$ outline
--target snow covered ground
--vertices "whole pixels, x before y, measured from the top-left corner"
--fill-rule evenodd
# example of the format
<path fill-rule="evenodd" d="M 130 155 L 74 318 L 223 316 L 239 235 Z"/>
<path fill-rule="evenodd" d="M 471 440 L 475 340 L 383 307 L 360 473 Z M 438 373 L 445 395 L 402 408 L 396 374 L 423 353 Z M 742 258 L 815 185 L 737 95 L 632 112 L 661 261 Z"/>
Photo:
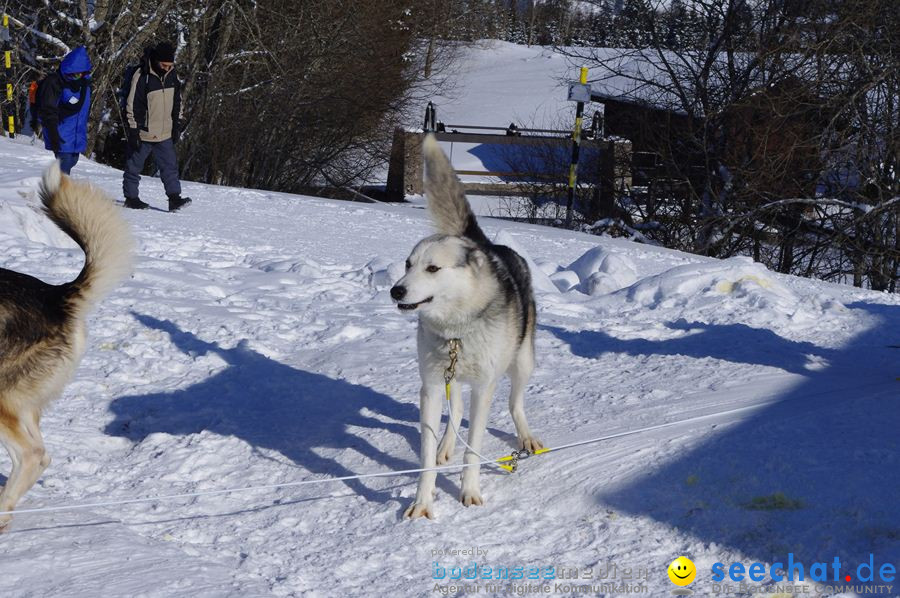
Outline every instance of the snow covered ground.
<path fill-rule="evenodd" d="M 778 275 L 744 259 L 717 261 L 618 240 L 484 218 L 487 234 L 513 245 L 534 261 L 539 310 L 538 363 L 526 400 L 531 426 L 550 447 L 671 422 L 680 424 L 529 459 L 515 475 L 483 472 L 484 507 L 465 508 L 458 502 L 459 474 L 439 476 L 435 521 L 401 519 L 415 492 L 416 476 L 383 477 L 184 499 L 18 515 L 0 541 L 0 596 L 462 596 L 466 568 L 477 562 L 479 581 L 467 581 L 483 595 L 530 595 L 521 585 L 484 580 L 485 569 L 525 567 L 521 584 L 539 584 L 527 574 L 554 572 L 550 595 L 578 595 L 586 583 L 606 597 L 640 585 L 650 597 L 672 595 L 666 568 L 679 554 L 692 558 L 698 570 L 694 593 L 714 596 L 713 564 L 785 562 L 789 553 L 806 567 L 838 558 L 855 581 L 860 563 L 900 565 L 900 348 L 900 297 Z M 431 230 L 424 211 L 414 206 L 353 204 L 275 193 L 185 183 L 194 204 L 184 213 L 126 212 L 138 241 L 136 272 L 91 315 L 89 349 L 73 382 L 47 413 L 42 426 L 53 462 L 19 507 L 27 509 L 285 483 L 419 467 L 415 319 L 393 308 L 387 292 L 414 243 Z M 51 156 L 41 149 L 3 139 L 0 143 L 0 266 L 58 282 L 72 279 L 81 266 L 82 253 L 34 209 L 36 181 Z M 504 387 L 495 400 L 484 452 L 498 456 L 508 453 L 515 442 Z M 83 159 L 73 172 L 120 198 L 121 172 Z M 142 197 L 158 208 L 165 205 L 159 180 L 143 179 Z M 900 583 L 895 582 L 880 595 L 900 595 Z"/>

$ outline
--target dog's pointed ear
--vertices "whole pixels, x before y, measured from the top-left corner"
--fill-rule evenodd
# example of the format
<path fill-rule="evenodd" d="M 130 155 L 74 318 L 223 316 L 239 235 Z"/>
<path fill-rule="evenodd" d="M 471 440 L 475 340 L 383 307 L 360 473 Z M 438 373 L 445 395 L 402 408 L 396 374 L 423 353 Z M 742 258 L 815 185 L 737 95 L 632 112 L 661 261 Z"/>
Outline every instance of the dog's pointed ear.
<path fill-rule="evenodd" d="M 468 249 L 466 256 L 467 263 L 478 269 L 484 267 L 487 262 L 487 256 L 484 251 L 477 247 L 473 247 Z"/>
<path fill-rule="evenodd" d="M 429 134 L 425 138 L 422 145 L 424 161 L 424 189 L 427 200 L 427 205 L 438 231 L 443 234 L 462 236 L 471 214 L 469 210 L 463 187 L 451 164 L 433 135 Z"/>

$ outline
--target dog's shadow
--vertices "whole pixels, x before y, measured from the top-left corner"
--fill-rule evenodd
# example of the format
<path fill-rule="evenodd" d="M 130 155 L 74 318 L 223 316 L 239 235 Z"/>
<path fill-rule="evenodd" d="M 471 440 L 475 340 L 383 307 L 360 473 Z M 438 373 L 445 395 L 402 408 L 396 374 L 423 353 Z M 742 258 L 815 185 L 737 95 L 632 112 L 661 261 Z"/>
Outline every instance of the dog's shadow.
<path fill-rule="evenodd" d="M 116 417 L 106 428 L 106 433 L 139 443 L 152 434 L 190 435 L 206 430 L 220 435 L 241 438 L 256 448 L 274 450 L 310 473 L 334 478 L 373 471 L 415 469 L 418 463 L 389 454 L 352 430 L 360 428 L 378 429 L 401 436 L 416 455 L 419 447 L 418 405 L 403 403 L 369 388 L 288 366 L 252 350 L 243 342 L 230 350 L 203 340 L 170 322 L 135 313 L 135 318 L 149 328 L 166 332 L 179 351 L 196 356 L 215 353 L 229 365 L 205 380 L 185 388 L 169 392 L 124 396 L 112 402 L 110 408 Z M 388 491 L 374 490 L 358 480 L 346 480 L 345 484 L 368 500 L 384 503 L 393 498 Z M 359 453 L 358 467 L 347 464 L 347 454 Z M 442 487 L 453 494 L 458 491 L 441 475 Z M 299 473 L 297 479 L 309 479 L 309 475 Z M 371 467 L 370 460 L 378 464 L 379 468 Z"/>
<path fill-rule="evenodd" d="M 838 352 L 807 342 L 794 341 L 781 337 L 770 329 L 755 328 L 742 324 L 711 324 L 699 322 L 690 322 L 682 320 L 666 323 L 666 328 L 673 331 L 683 331 L 688 334 L 667 340 L 635 339 L 619 339 L 601 330 L 585 330 L 571 331 L 557 327 L 545 325 L 539 326 L 567 344 L 574 355 L 590 359 L 600 359 L 606 354 L 614 354 L 634 356 L 682 356 L 700 359 L 712 358 L 739 364 L 757 365 L 781 369 L 795 374 L 810 375 L 809 365 L 811 356 L 823 360 L 833 360 Z"/>

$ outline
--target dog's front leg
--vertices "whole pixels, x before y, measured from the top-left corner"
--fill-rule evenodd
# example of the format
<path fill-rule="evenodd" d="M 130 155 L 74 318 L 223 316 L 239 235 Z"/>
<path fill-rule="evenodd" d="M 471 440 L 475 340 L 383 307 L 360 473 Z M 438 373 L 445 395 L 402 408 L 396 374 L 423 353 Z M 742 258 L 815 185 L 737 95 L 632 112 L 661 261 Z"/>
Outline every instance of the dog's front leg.
<path fill-rule="evenodd" d="M 422 469 L 436 467 L 437 443 L 437 436 L 441 414 L 441 384 L 423 384 L 420 393 L 421 461 Z M 436 471 L 421 472 L 415 501 L 405 512 L 405 517 L 414 518 L 425 516 L 430 519 L 434 519 L 433 505 L 436 477 Z"/>
<path fill-rule="evenodd" d="M 480 466 L 476 465 L 481 459 L 476 453 L 480 453 L 485 432 L 490 407 L 496 384 L 493 380 L 485 384 L 474 384 L 472 388 L 469 426 L 468 447 L 464 456 L 464 462 L 467 466 L 464 470 L 462 476 L 462 489 L 460 501 L 466 506 L 477 505 L 483 505 L 483 499 L 480 492 L 479 477 Z"/>
<path fill-rule="evenodd" d="M 451 385 L 450 411 L 451 413 L 450 420 L 438 447 L 437 452 L 437 464 L 445 464 L 450 462 L 455 448 L 457 436 L 454 430 L 458 431 L 461 423 L 463 404 L 461 394 L 461 385 L 458 383 Z"/>

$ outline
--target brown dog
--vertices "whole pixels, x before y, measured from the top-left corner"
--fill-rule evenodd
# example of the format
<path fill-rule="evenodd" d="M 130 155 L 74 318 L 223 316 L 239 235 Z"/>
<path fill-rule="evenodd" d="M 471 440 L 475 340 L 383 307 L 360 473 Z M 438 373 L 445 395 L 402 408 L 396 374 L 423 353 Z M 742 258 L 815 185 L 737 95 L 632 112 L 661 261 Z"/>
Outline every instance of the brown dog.
<path fill-rule="evenodd" d="M 61 173 L 57 162 L 44 172 L 40 193 L 46 215 L 79 245 L 85 253 L 85 265 L 74 281 L 60 285 L 50 285 L 30 276 L 0 268 L 0 441 L 10 453 L 12 470 L 0 496 L 0 512 L 13 510 L 17 502 L 31 487 L 51 461 L 44 448 L 39 426 L 42 409 L 58 397 L 73 374 L 84 351 L 86 342 L 85 318 L 88 310 L 130 272 L 133 243 L 129 229 L 118 208 L 98 189 L 88 184 L 76 182 Z M 11 515 L 0 515 L 0 530 L 10 522 Z"/>

